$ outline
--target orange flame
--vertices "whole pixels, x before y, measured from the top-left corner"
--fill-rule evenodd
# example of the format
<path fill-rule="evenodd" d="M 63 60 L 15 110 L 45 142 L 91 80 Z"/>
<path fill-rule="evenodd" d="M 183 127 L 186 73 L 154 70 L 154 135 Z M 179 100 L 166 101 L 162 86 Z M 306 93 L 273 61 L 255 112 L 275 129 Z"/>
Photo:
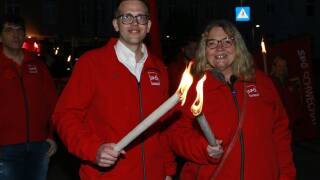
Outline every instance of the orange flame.
<path fill-rule="evenodd" d="M 204 82 L 206 79 L 206 75 L 204 75 L 198 82 L 196 86 L 197 96 L 194 102 L 191 107 L 191 112 L 192 112 L 194 116 L 198 116 L 202 111 L 203 103 L 203 86 Z"/>
<path fill-rule="evenodd" d="M 193 80 L 193 78 L 190 72 L 193 62 L 190 62 L 183 73 L 179 86 L 176 92 L 179 96 L 181 101 L 181 105 L 185 105 L 184 104 L 186 100 L 186 97 L 189 89 L 192 84 Z"/>

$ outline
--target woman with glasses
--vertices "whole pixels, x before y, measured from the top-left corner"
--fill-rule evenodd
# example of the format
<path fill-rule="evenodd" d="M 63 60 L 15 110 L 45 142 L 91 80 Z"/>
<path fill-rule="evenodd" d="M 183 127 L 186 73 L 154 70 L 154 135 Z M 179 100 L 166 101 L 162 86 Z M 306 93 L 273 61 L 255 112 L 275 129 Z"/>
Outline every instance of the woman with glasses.
<path fill-rule="evenodd" d="M 147 4 L 142 0 L 122 0 L 117 7 L 113 21 L 114 28 L 119 34 L 119 39 L 111 39 L 104 47 L 87 52 L 80 58 L 75 67 L 72 75 L 59 100 L 53 117 L 55 127 L 69 151 L 83 160 L 80 169 L 80 177 L 84 180 L 123 180 L 127 179 L 134 180 L 169 180 L 175 172 L 175 166 L 173 156 L 166 145 L 166 140 L 162 133 L 162 124 L 161 119 L 126 147 L 122 150 L 116 150 L 115 145 L 163 102 L 168 98 L 168 78 L 165 68 L 160 59 L 151 54 L 148 50 L 143 41 L 151 26 Z"/>
<path fill-rule="evenodd" d="M 190 105 L 185 105 L 183 117 L 170 127 L 168 134 L 171 145 L 175 152 L 186 160 L 180 176 L 182 180 L 189 179 L 243 180 L 295 180 L 295 168 L 292 159 L 292 153 L 290 147 L 291 136 L 288 127 L 288 119 L 276 90 L 269 77 L 254 68 L 253 61 L 239 32 L 233 24 L 224 20 L 219 20 L 211 23 L 207 26 L 202 36 L 196 56 L 193 69 L 196 77 L 207 76 L 203 89 L 204 101 L 202 112 L 206 118 L 211 129 L 216 138 L 216 145 L 209 145 L 197 122 L 190 112 Z M 194 101 L 195 97 L 194 87 L 190 87 L 188 98 L 190 104 Z"/>

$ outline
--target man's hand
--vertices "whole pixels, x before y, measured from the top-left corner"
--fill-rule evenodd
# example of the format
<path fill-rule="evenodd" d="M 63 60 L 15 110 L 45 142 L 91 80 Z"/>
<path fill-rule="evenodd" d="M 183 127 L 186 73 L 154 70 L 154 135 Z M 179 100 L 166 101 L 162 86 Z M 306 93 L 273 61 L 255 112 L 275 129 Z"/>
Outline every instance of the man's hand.
<path fill-rule="evenodd" d="M 49 144 L 49 149 L 47 153 L 48 157 L 50 157 L 54 154 L 56 153 L 57 149 L 57 145 L 54 140 L 48 138 L 47 140 L 46 138 L 46 142 L 50 143 Z"/>
<path fill-rule="evenodd" d="M 119 152 L 115 150 L 114 149 L 115 144 L 113 143 L 110 143 L 106 144 L 102 144 L 99 148 L 96 155 L 96 163 L 101 167 L 109 167 L 113 166 L 118 159 L 119 156 L 121 152 L 121 154 L 125 154 L 125 151 L 121 150 L 123 151 Z"/>

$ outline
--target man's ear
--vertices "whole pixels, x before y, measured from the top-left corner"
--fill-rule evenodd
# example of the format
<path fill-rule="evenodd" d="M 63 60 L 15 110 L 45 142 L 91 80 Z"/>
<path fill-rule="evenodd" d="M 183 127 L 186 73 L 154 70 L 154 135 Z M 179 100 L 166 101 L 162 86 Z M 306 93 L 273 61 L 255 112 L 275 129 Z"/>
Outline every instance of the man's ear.
<path fill-rule="evenodd" d="M 116 32 L 119 32 L 119 28 L 118 24 L 117 19 L 113 19 L 112 23 L 114 28 Z"/>
<path fill-rule="evenodd" d="M 147 33 L 151 32 L 150 31 L 152 22 L 149 20 L 147 26 Z"/>

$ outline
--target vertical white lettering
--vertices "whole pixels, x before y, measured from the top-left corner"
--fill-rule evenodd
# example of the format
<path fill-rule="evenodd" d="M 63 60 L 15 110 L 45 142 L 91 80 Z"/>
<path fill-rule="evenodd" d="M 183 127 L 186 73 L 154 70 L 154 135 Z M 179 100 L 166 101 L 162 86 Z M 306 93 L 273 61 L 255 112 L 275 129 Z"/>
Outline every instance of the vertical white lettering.
<path fill-rule="evenodd" d="M 312 122 L 312 124 L 316 126 L 317 124 L 316 117 L 315 113 L 316 115 L 315 97 L 313 91 L 312 80 L 310 72 L 308 68 L 309 68 L 309 64 L 307 61 L 306 54 L 305 50 L 298 50 L 297 53 L 299 57 L 300 62 L 300 66 L 303 72 L 302 71 L 303 75 L 302 77 L 304 94 L 304 100 L 306 104 L 308 112 L 308 116 L 309 116 Z"/>

